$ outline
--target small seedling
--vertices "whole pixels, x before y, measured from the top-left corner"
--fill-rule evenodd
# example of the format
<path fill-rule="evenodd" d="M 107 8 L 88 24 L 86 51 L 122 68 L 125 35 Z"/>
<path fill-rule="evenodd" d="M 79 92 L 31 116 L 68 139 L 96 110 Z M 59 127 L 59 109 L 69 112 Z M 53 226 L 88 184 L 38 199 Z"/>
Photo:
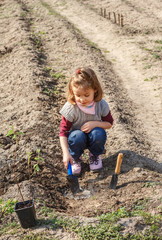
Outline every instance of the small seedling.
<path fill-rule="evenodd" d="M 6 135 L 7 136 L 11 136 L 12 134 L 12 139 L 15 139 L 16 141 L 17 144 L 18 142 L 18 135 L 23 134 L 25 133 L 17 131 L 14 130 L 14 126 L 11 126 L 11 128 Z"/>
<path fill-rule="evenodd" d="M 34 160 L 38 161 L 36 162 L 38 163 L 34 164 L 33 169 L 34 169 L 34 173 L 37 172 L 39 172 L 40 171 L 39 164 L 40 161 L 45 162 L 45 159 L 41 157 L 40 156 L 40 149 L 37 149 L 37 155 L 38 153 L 37 157 L 34 158 Z"/>
<path fill-rule="evenodd" d="M 33 168 L 34 170 L 33 172 L 32 170 L 31 159 L 33 152 L 27 152 L 27 156 L 28 170 L 29 180 L 30 196 L 30 201 L 31 199 L 31 176 L 33 176 L 35 172 L 36 172 L 40 171 L 39 164 L 40 161 L 44 162 L 45 160 L 44 158 L 40 157 L 40 149 L 37 149 L 37 156 L 33 159 L 38 163 L 34 164 Z"/>

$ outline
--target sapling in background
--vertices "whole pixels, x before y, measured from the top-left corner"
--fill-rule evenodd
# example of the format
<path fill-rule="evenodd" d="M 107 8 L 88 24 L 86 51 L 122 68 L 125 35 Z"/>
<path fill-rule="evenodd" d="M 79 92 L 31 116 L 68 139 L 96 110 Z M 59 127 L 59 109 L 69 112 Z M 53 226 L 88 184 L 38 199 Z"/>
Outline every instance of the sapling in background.
<path fill-rule="evenodd" d="M 37 157 L 36 157 L 33 159 L 37 161 L 36 165 L 35 163 L 33 167 L 34 169 L 34 173 L 39 171 L 40 170 L 39 165 L 40 160 L 41 161 L 43 162 L 46 160 L 44 158 L 40 157 L 40 149 L 37 149 Z"/>
<path fill-rule="evenodd" d="M 36 161 L 36 165 L 35 163 L 32 169 L 31 160 L 31 159 L 33 152 L 27 152 L 28 159 L 27 163 L 28 161 L 28 168 L 29 182 L 30 198 L 31 201 L 31 176 L 33 176 L 35 172 L 39 172 L 40 168 L 39 167 L 39 163 L 40 161 L 44 162 L 45 161 L 44 158 L 40 157 L 40 149 L 37 149 L 37 156 L 33 159 Z M 34 172 L 33 170 L 34 168 Z"/>

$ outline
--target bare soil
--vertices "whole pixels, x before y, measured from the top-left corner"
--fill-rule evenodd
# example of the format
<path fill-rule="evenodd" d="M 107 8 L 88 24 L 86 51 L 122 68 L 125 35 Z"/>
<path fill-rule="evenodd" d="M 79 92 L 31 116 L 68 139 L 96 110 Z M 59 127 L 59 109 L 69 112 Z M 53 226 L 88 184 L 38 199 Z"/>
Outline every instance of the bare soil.
<path fill-rule="evenodd" d="M 97 2 L 93 0 L 67 1 L 62 0 L 58 1 L 52 0 L 41 1 L 31 0 L 0 0 L 0 9 L 0 117 L 1 121 L 0 128 L 0 166 L 1 170 L 0 181 L 0 197 L 4 199 L 13 198 L 20 199 L 14 179 L 13 170 L 14 151 L 16 146 L 14 139 L 6 136 L 10 126 L 14 126 L 16 130 L 24 133 L 19 142 L 16 164 L 16 174 L 26 200 L 29 196 L 28 188 L 27 159 L 26 152 L 33 152 L 33 165 L 37 149 L 41 149 L 41 155 L 46 161 L 40 164 L 40 171 L 32 177 L 33 196 L 58 212 L 67 216 L 78 216 L 88 218 L 115 210 L 123 206 L 130 210 L 138 201 L 149 199 L 145 209 L 152 214 L 160 213 L 161 195 L 162 153 L 161 149 L 162 143 L 162 117 L 161 98 L 162 94 L 161 81 L 162 40 L 161 38 L 162 26 L 160 26 L 162 16 L 161 11 L 161 1 L 121 1 L 105 0 Z M 104 88 L 104 98 L 108 101 L 115 121 L 112 129 L 107 131 L 108 138 L 103 156 L 103 170 L 99 173 L 90 173 L 89 168 L 87 153 L 83 156 L 82 172 L 79 182 L 82 188 L 89 191 L 89 195 L 78 195 L 74 197 L 70 194 L 66 178 L 67 172 L 63 166 L 61 149 L 59 143 L 59 127 L 61 118 L 59 111 L 65 102 L 66 86 L 71 73 L 80 66 L 90 66 L 95 70 Z M 115 168 L 117 156 L 120 151 L 124 154 L 121 172 L 118 179 L 118 185 L 116 190 L 110 190 L 109 185 Z M 113 12 L 124 14 L 124 26 L 120 27 L 118 23 L 114 24 Z M 100 16 L 101 8 L 105 8 L 107 12 L 111 12 L 111 19 Z M 67 237 L 57 234 L 62 239 L 76 239 L 66 233 Z"/>

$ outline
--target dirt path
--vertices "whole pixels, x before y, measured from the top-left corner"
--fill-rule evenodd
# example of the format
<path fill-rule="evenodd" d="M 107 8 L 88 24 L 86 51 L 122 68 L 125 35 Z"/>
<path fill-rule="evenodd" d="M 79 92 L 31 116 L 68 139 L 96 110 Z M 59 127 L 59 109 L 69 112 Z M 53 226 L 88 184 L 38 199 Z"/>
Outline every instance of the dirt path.
<path fill-rule="evenodd" d="M 41 149 L 41 153 L 45 160 L 40 166 L 41 171 L 32 179 L 35 189 L 33 197 L 45 202 L 47 206 L 54 208 L 58 213 L 63 212 L 65 215 L 91 217 L 116 210 L 122 206 L 132 210 L 138 201 L 146 201 L 146 211 L 153 213 L 160 213 L 161 187 L 160 183 L 162 168 L 161 163 L 160 112 L 160 58 L 154 59 L 152 54 L 159 54 L 161 60 L 160 52 L 153 52 L 154 48 L 160 49 L 159 22 L 160 14 L 158 9 L 153 28 L 149 21 L 144 23 L 145 15 L 149 15 L 150 7 L 143 12 L 144 5 L 140 5 L 142 10 L 133 12 L 134 16 L 142 16 L 134 26 L 139 33 L 127 26 L 122 29 L 97 14 L 99 7 L 92 1 L 79 1 L 59 1 L 48 0 L 44 1 L 28 0 L 2 0 L 0 4 L 0 19 L 2 23 L 0 27 L 0 68 L 1 72 L 0 81 L 0 115 L 1 119 L 0 132 L 0 162 L 1 166 L 0 185 L 0 194 L 3 199 L 14 198 L 20 199 L 16 191 L 17 187 L 14 183 L 13 170 L 13 160 L 15 145 L 14 140 L 5 136 L 10 126 L 14 126 L 16 130 L 20 130 L 25 133 L 20 142 L 17 159 L 16 170 L 25 198 L 28 198 L 26 152 L 31 151 L 35 154 L 37 149 Z M 82 175 L 79 179 L 80 185 L 91 192 L 89 198 L 76 197 L 71 199 L 66 180 L 67 173 L 63 168 L 61 151 L 58 138 L 60 119 L 59 111 L 65 100 L 64 96 L 66 84 L 71 74 L 77 67 L 83 65 L 91 66 L 96 72 L 103 85 L 105 93 L 105 99 L 108 101 L 115 120 L 114 127 L 108 132 L 108 140 L 106 144 L 106 152 L 103 156 L 103 171 L 98 174 L 90 174 L 87 156 L 85 153 Z M 117 191 L 110 190 L 109 185 L 115 166 L 117 155 L 120 150 L 124 155 Z M 135 0 L 133 7 L 129 1 L 124 1 L 124 7 L 138 9 L 139 6 Z M 152 52 L 140 49 L 140 44 L 148 48 L 151 46 Z M 114 1 L 109 1 L 112 8 L 120 9 L 120 5 L 116 7 Z M 143 31 L 147 29 L 152 32 L 143 36 Z M 149 59 L 143 65 L 141 59 L 146 57 Z M 144 66 L 151 62 L 151 67 L 144 70 Z M 65 239 L 74 239 L 75 236 L 67 235 Z M 153 14 L 156 15 L 156 5 L 154 3 Z M 107 6 L 108 2 L 102 1 L 103 7 Z M 143 81 L 147 78 L 152 81 Z M 104 30 L 108 28 L 108 34 Z M 80 14 L 76 14 L 79 10 Z"/>

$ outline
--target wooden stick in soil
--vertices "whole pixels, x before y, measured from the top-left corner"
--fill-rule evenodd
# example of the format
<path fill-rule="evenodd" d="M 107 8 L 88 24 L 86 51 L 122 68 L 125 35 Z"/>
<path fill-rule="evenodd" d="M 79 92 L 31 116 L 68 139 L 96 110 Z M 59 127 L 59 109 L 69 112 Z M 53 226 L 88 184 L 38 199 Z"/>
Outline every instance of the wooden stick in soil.
<path fill-rule="evenodd" d="M 114 16 L 114 23 L 116 23 L 116 14 L 117 13 L 113 12 Z"/>
<path fill-rule="evenodd" d="M 120 15 L 122 14 L 118 14 L 118 23 L 120 27 L 120 22 L 121 16 Z"/>
<path fill-rule="evenodd" d="M 101 16 L 103 16 L 103 9 L 101 7 Z"/>
<path fill-rule="evenodd" d="M 123 16 L 124 15 L 120 14 L 120 26 L 123 27 L 124 26 L 123 23 Z"/>
<path fill-rule="evenodd" d="M 111 12 L 109 12 L 108 14 L 108 18 L 110 21 L 111 16 Z"/>
<path fill-rule="evenodd" d="M 106 18 L 106 9 L 104 9 L 104 18 Z"/>

